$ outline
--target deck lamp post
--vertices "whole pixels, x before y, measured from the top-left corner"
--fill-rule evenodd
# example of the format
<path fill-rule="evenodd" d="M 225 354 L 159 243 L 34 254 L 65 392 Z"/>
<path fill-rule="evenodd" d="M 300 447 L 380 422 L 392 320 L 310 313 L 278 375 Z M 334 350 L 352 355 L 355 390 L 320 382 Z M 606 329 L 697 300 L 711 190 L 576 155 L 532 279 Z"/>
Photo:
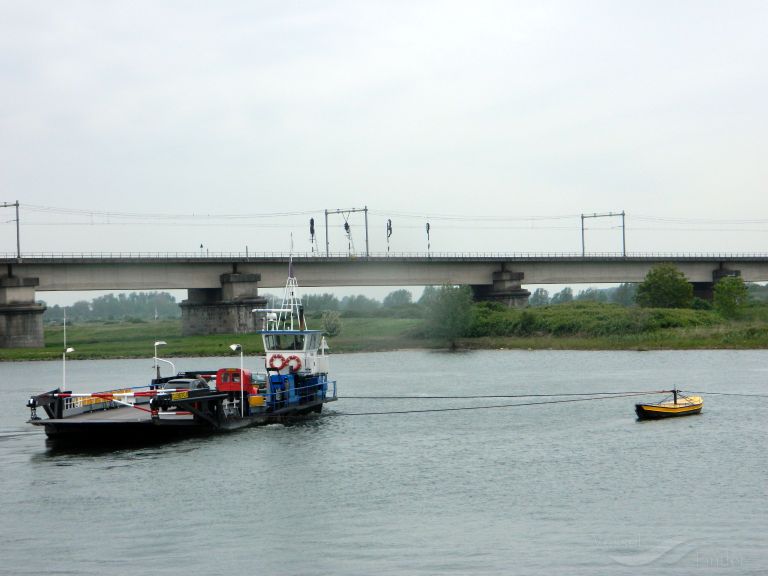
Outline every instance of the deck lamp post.
<path fill-rule="evenodd" d="M 158 346 L 163 346 L 167 344 L 165 341 L 154 341 L 154 358 L 153 356 L 154 363 L 154 367 L 156 374 L 156 378 L 160 378 L 159 366 L 158 362 L 157 351 Z"/>
<path fill-rule="evenodd" d="M 65 349 L 62 355 L 62 391 L 66 391 L 66 354 L 76 351 L 70 347 Z"/>
<path fill-rule="evenodd" d="M 244 403 L 243 372 L 244 374 L 243 365 L 243 347 L 239 344 L 233 344 L 229 347 L 234 353 L 239 351 L 240 359 L 240 381 L 241 403 L 241 417 L 244 417 Z"/>

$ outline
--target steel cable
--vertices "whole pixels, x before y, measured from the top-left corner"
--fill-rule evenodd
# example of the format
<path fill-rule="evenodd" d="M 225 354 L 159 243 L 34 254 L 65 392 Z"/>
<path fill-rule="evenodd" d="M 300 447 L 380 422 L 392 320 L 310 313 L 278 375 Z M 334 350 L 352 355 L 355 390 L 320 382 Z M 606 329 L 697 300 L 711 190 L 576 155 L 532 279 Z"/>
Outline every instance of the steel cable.
<path fill-rule="evenodd" d="M 554 400 L 535 402 L 478 406 L 428 409 L 369 412 L 359 412 L 355 413 L 345 412 L 334 412 L 333 416 L 363 416 L 386 415 L 424 413 L 477 410 L 542 405 L 588 401 L 601 400 L 645 395 L 654 393 L 667 392 L 665 391 L 649 391 L 645 392 L 639 392 L 615 394 L 605 396 L 581 398 L 573 398 L 558 400 Z"/>

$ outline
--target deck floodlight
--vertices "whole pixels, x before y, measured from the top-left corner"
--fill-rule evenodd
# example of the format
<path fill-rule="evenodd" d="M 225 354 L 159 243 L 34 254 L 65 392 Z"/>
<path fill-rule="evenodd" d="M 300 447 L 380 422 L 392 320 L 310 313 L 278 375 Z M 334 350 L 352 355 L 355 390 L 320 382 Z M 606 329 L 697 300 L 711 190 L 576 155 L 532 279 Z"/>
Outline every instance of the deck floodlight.
<path fill-rule="evenodd" d="M 157 348 L 158 346 L 162 346 L 168 344 L 164 341 L 155 341 L 154 344 L 154 356 L 157 357 Z"/>
<path fill-rule="evenodd" d="M 160 378 L 160 374 L 157 355 L 157 350 L 158 346 L 163 346 L 168 344 L 164 341 L 154 341 L 154 370 L 158 379 Z"/>
<path fill-rule="evenodd" d="M 66 390 L 66 354 L 76 351 L 71 347 L 67 347 L 64 351 L 62 355 L 62 391 Z"/>
<path fill-rule="evenodd" d="M 241 417 L 244 417 L 244 388 L 243 379 L 244 375 L 243 360 L 243 347 L 239 344 L 231 344 L 230 349 L 234 352 L 239 351 L 240 355 L 240 405 Z"/>

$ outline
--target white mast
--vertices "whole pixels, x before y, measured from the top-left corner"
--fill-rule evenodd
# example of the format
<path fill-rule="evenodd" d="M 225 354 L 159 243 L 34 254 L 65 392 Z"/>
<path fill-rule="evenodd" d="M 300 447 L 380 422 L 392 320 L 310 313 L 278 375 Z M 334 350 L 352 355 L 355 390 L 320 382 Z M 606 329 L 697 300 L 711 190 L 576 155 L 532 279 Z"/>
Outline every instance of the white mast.
<path fill-rule="evenodd" d="M 266 326 L 268 330 L 303 330 L 306 328 L 304 320 L 303 307 L 298 288 L 298 282 L 294 275 L 292 258 L 293 244 L 293 239 L 291 234 L 291 250 L 289 258 L 288 276 L 284 290 L 283 300 L 280 308 L 270 309 L 254 309 L 253 312 L 266 313 Z M 294 326 L 294 318 L 298 324 L 298 326 Z"/>

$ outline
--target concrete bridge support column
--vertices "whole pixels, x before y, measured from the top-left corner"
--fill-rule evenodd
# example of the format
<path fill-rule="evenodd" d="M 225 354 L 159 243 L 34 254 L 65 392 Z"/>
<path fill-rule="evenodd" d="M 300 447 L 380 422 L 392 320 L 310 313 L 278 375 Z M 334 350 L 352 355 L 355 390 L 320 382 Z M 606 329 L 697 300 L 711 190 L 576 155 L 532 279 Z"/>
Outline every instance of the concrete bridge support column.
<path fill-rule="evenodd" d="M 499 302 L 510 308 L 517 307 L 523 307 L 527 305 L 530 292 L 522 287 L 521 283 L 525 274 L 521 272 L 515 272 L 504 270 L 493 272 L 493 283 L 490 285 L 476 285 L 472 286 L 474 300 Z"/>
<path fill-rule="evenodd" d="M 0 348 L 37 348 L 44 347 L 43 314 L 46 307 L 35 302 L 35 287 L 39 285 L 39 278 L 23 278 L 12 276 L 0 277 Z"/>
<path fill-rule="evenodd" d="M 721 267 L 712 272 L 713 282 L 691 282 L 694 290 L 694 296 L 705 300 L 712 301 L 714 294 L 714 285 L 721 279 L 727 277 L 741 277 L 741 270 L 732 270 Z"/>
<path fill-rule="evenodd" d="M 182 316 L 182 332 L 183 336 L 228 333 L 248 333 L 259 329 L 261 325 L 257 325 L 256 316 L 251 309 L 266 306 L 266 299 L 258 296 L 257 283 L 261 278 L 260 274 L 250 274 L 228 273 L 220 276 L 221 288 L 201 289 L 188 289 L 188 299 L 181 302 Z"/>

